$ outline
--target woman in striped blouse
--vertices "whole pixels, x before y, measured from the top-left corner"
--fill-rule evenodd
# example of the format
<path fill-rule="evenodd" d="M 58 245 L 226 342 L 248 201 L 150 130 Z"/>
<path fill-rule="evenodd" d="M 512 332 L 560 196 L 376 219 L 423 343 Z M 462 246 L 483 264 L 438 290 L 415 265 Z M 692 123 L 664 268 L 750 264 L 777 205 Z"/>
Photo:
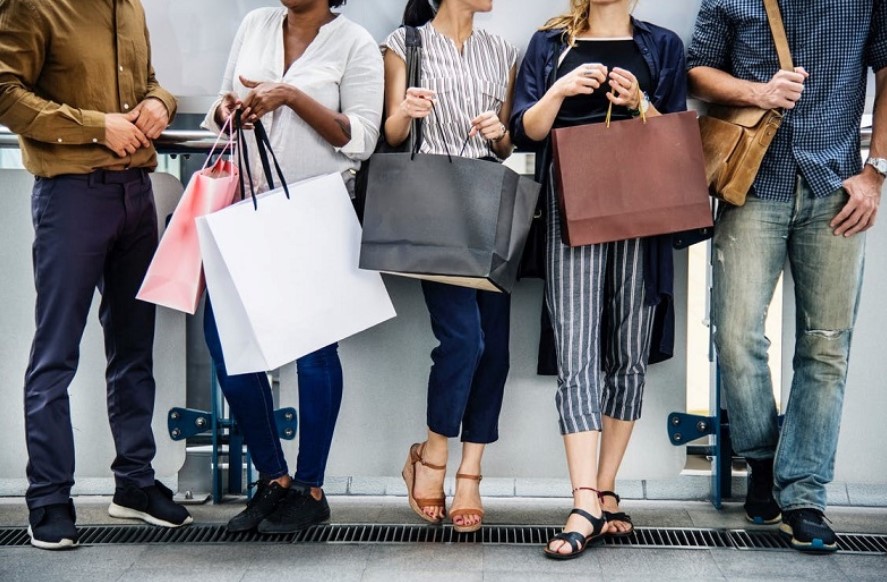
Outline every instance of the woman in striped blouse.
<path fill-rule="evenodd" d="M 462 435 L 463 448 L 450 515 L 457 531 L 475 531 L 482 526 L 483 511 L 479 492 L 481 460 L 485 445 L 498 440 L 498 421 L 509 364 L 509 295 L 425 281 L 421 283 L 438 347 L 433 350 L 428 392 L 426 442 L 412 445 L 403 473 L 412 509 L 424 520 L 438 524 L 447 516 L 443 488 L 448 452 L 448 439 Z M 421 153 L 461 155 L 498 162 L 510 156 L 513 147 L 506 123 L 510 114 L 518 51 L 499 37 L 473 27 L 474 14 L 492 11 L 492 0 L 409 0 L 404 17 L 404 25 L 418 27 L 422 42 L 421 71 L 422 87 L 407 87 L 405 28 L 397 29 L 385 40 L 386 114 L 384 133 L 389 144 L 397 146 L 409 139 L 413 120 L 424 119 Z"/>

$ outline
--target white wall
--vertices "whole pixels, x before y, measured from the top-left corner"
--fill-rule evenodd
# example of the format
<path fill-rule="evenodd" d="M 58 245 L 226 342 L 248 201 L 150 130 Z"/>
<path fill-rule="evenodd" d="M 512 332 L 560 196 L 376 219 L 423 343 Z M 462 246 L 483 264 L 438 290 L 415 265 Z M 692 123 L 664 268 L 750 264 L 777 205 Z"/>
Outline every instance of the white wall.
<path fill-rule="evenodd" d="M 161 83 L 182 99 L 181 108 L 183 112 L 203 113 L 218 91 L 231 43 L 241 20 L 249 11 L 262 7 L 280 5 L 273 0 L 143 0 L 152 37 L 153 60 Z M 568 5 L 567 0 L 495 0 L 493 13 L 478 16 L 479 26 L 500 34 L 522 50 L 526 47 L 532 32 L 550 17 L 562 12 Z M 380 41 L 399 25 L 406 0 L 350 0 L 342 12 L 364 26 Z M 700 0 L 641 0 L 636 11 L 639 17 L 672 28 L 688 40 Z"/>

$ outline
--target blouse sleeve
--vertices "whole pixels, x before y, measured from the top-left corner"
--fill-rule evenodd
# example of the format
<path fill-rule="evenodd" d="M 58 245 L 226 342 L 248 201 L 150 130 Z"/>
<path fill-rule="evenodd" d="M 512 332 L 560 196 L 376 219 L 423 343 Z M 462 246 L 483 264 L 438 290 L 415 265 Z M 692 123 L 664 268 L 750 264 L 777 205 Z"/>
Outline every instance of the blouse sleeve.
<path fill-rule="evenodd" d="M 395 54 L 405 61 L 406 61 L 406 32 L 404 28 L 400 27 L 388 36 L 381 46 L 382 50 L 390 50 Z"/>
<path fill-rule="evenodd" d="M 544 95 L 547 89 L 544 71 L 546 54 L 546 47 L 545 36 L 538 31 L 531 40 L 516 80 L 513 109 L 510 122 L 510 127 L 514 142 L 517 147 L 526 151 L 536 151 L 542 146 L 542 142 L 536 142 L 528 137 L 524 129 L 523 118 L 526 112 L 536 104 Z"/>
<path fill-rule="evenodd" d="M 336 149 L 353 160 L 366 160 L 375 150 L 379 135 L 384 97 L 384 75 L 383 60 L 379 50 L 367 33 L 367 41 L 355 44 L 345 70 L 340 86 L 340 94 L 341 112 L 349 118 L 352 139 L 345 146 Z"/>

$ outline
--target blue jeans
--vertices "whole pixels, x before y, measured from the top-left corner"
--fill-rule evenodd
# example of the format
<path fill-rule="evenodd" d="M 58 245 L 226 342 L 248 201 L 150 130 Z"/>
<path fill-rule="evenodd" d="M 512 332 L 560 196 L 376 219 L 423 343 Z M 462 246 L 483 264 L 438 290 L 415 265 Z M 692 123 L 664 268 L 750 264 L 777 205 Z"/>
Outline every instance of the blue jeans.
<path fill-rule="evenodd" d="M 773 202 L 751 196 L 744 207 L 728 207 L 718 220 L 714 241 L 713 320 L 722 381 L 735 451 L 744 457 L 761 460 L 775 457 L 774 495 L 782 510 L 826 507 L 826 484 L 832 482 L 852 336 L 862 283 L 865 242 L 864 233 L 850 238 L 835 237 L 829 223 L 849 199 L 843 189 L 825 198 L 814 199 L 804 179 L 799 179 L 794 202 Z M 777 411 L 768 364 L 769 340 L 764 336 L 766 313 L 787 257 L 795 284 L 796 320 L 796 344 L 793 362 L 794 374 L 781 436 L 777 424 Z"/>
<path fill-rule="evenodd" d="M 342 370 L 336 343 L 296 360 L 299 385 L 299 450 L 296 473 L 293 478 L 296 485 L 304 487 L 322 487 L 326 466 L 342 398 L 343 386 Z M 204 332 L 207 345 L 214 362 L 220 386 L 250 452 L 254 464 L 264 479 L 275 479 L 288 473 L 273 414 L 273 402 L 271 389 L 266 373 L 258 373 L 229 376 L 226 371 L 220 340 L 210 301 L 207 295 L 204 319 Z"/>
<path fill-rule="evenodd" d="M 463 442 L 487 444 L 498 441 L 498 424 L 509 367 L 510 295 L 455 286 L 422 280 L 422 288 L 431 319 L 433 333 L 440 343 L 431 353 L 433 362 L 429 379 L 427 409 L 428 428 L 436 433 L 452 438 L 460 435 Z"/>

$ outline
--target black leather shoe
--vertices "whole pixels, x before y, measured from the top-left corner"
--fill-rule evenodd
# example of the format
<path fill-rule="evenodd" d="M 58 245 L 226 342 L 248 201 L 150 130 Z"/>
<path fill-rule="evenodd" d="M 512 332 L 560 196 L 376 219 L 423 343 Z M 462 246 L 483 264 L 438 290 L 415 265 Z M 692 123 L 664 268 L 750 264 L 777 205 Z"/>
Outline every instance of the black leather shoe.
<path fill-rule="evenodd" d="M 244 510 L 232 518 L 227 525 L 227 530 L 233 533 L 249 531 L 255 529 L 263 520 L 274 512 L 282 501 L 287 497 L 289 490 L 274 482 L 258 481 L 256 491 Z"/>
<path fill-rule="evenodd" d="M 193 521 L 187 509 L 173 502 L 173 492 L 157 480 L 153 485 L 141 488 L 129 484 L 125 484 L 116 488 L 112 503 L 109 508 L 109 515 L 113 517 L 139 519 L 153 525 L 174 528 L 189 524 Z"/>
<path fill-rule="evenodd" d="M 35 508 L 30 511 L 28 533 L 32 545 L 37 548 L 49 550 L 62 550 L 77 547 L 79 535 L 75 525 L 76 517 L 73 501 L 69 499 L 68 503 L 56 504 Z"/>
<path fill-rule="evenodd" d="M 758 525 L 768 525 L 778 523 L 782 518 L 780 508 L 773 496 L 773 458 L 763 460 L 747 459 L 749 470 L 748 486 L 746 500 L 744 505 L 747 520 Z"/>
<path fill-rule="evenodd" d="M 325 495 L 321 492 L 321 500 L 315 500 L 307 490 L 303 490 L 294 486 L 287 492 L 287 496 L 279 503 L 276 510 L 258 524 L 258 532 L 271 534 L 278 533 L 294 533 L 315 525 L 322 523 L 328 520 L 330 516 L 330 509 Z"/>

